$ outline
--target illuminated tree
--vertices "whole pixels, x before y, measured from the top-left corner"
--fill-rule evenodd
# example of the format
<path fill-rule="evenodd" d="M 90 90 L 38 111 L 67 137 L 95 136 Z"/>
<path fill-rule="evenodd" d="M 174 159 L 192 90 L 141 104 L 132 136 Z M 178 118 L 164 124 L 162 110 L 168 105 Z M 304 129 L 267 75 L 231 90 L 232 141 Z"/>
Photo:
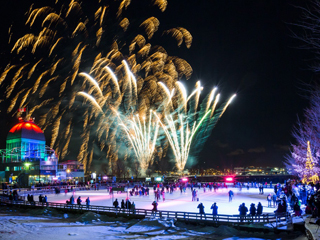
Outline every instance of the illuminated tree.
<path fill-rule="evenodd" d="M 311 149 L 309 140 L 307 143 L 307 150 L 306 157 L 303 158 L 293 153 L 293 155 L 295 158 L 296 162 L 293 166 L 301 179 L 303 183 L 307 183 L 312 182 L 314 183 L 319 180 L 318 174 L 320 169 L 319 168 L 318 160 L 316 156 L 314 159 Z"/>
<path fill-rule="evenodd" d="M 291 154 L 287 159 L 287 167 L 291 170 L 293 174 L 297 174 L 298 176 L 306 181 L 306 176 L 312 176 L 316 174 L 319 174 L 320 170 L 318 160 L 320 156 L 320 89 L 314 89 L 311 93 L 310 103 L 310 107 L 305 110 L 304 117 L 304 121 L 298 120 L 297 126 L 293 132 L 293 136 L 297 142 L 295 144 L 291 144 L 292 148 Z M 305 171 L 311 173 L 306 175 L 305 176 Z M 308 148 L 308 143 L 312 146 L 312 150 L 310 146 Z"/>

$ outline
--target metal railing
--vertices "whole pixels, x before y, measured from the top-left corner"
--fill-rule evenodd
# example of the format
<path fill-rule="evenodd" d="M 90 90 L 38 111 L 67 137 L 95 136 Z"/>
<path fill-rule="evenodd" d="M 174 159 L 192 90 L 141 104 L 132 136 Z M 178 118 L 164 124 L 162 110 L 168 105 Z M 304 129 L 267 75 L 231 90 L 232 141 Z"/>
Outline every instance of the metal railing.
<path fill-rule="evenodd" d="M 206 223 L 235 225 L 241 224 L 264 223 L 275 223 L 277 228 L 279 222 L 292 223 L 290 213 L 274 214 L 264 214 L 256 216 L 246 215 L 247 216 L 234 215 L 230 215 L 220 214 L 215 216 L 211 214 L 202 214 L 190 212 L 161 211 L 156 212 L 146 209 L 137 209 L 133 210 L 104 206 L 69 204 L 50 202 L 44 203 L 35 201 L 31 203 L 24 200 L 16 201 L 9 200 L 5 197 L 0 197 L 0 203 L 11 206 L 41 207 L 46 207 L 53 208 L 62 209 L 66 211 L 79 211 L 81 212 L 90 211 L 98 213 L 104 213 L 115 216 L 119 216 L 137 218 L 153 217 L 168 218 L 173 218 L 179 221 L 192 222 L 202 222 Z"/>

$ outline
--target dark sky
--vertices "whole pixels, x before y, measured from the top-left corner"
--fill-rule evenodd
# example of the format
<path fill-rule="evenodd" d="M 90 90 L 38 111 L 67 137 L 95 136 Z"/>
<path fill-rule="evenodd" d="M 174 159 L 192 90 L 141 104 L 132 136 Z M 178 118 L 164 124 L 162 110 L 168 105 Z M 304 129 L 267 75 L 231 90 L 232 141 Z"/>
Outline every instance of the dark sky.
<path fill-rule="evenodd" d="M 175 55 L 183 58 L 189 62 L 193 68 L 194 72 L 191 79 L 187 81 L 183 80 L 188 86 L 190 91 L 197 80 L 201 80 L 205 88 L 203 95 L 207 94 L 215 85 L 219 87 L 222 99 L 227 100 L 233 93 L 237 93 L 237 97 L 216 126 L 202 153 L 198 158 L 199 166 L 224 168 L 229 167 L 254 165 L 259 166 L 280 166 L 292 141 L 291 132 L 297 119 L 297 115 L 302 116 L 303 109 L 307 106 L 308 102 L 304 99 L 303 83 L 310 83 L 314 76 L 310 69 L 314 57 L 310 51 L 299 49 L 302 43 L 291 37 L 291 30 L 302 35 L 302 30 L 289 24 L 298 22 L 302 11 L 294 6 L 306 6 L 306 1 L 290 0 L 244 0 L 240 1 L 222 0 L 170 0 L 167 9 L 163 14 L 157 14 L 161 28 L 167 29 L 178 26 L 184 27 L 190 31 L 193 36 L 192 48 L 188 49 L 184 46 L 177 48 L 172 39 L 168 42 L 161 42 L 170 55 Z M 29 5 L 26 1 L 14 0 L 3 3 L 0 10 L 1 26 L 0 31 L 0 51 L 4 52 L 6 47 L 8 27 L 15 21 L 20 21 Z M 2 58 L 6 55 L 2 55 L 0 70 L 8 60 Z"/>
<path fill-rule="evenodd" d="M 206 89 L 210 89 L 214 86 L 218 86 L 225 101 L 233 92 L 237 92 L 237 97 L 216 126 L 199 159 L 199 166 L 218 166 L 222 168 L 228 167 L 253 165 L 258 166 L 280 166 L 292 141 L 291 132 L 297 119 L 297 115 L 302 116 L 303 109 L 307 106 L 308 102 L 301 96 L 305 95 L 303 83 L 308 83 L 312 81 L 313 74 L 310 69 L 313 56 L 311 52 L 301 49 L 302 43 L 292 37 L 292 31 L 298 34 L 302 34 L 303 30 L 289 24 L 299 22 L 301 15 L 301 10 L 295 6 L 305 6 L 306 1 L 283 1 L 279 0 L 251 1 L 216 1 L 199 0 L 195 1 L 187 0 L 181 4 L 181 0 L 167 6 L 166 17 L 174 16 L 172 22 L 188 29 L 193 34 L 193 43 L 191 49 L 181 48 L 177 55 L 183 57 L 190 63 L 194 70 L 192 79 L 188 81 L 194 83 L 197 79 L 201 80 Z"/>

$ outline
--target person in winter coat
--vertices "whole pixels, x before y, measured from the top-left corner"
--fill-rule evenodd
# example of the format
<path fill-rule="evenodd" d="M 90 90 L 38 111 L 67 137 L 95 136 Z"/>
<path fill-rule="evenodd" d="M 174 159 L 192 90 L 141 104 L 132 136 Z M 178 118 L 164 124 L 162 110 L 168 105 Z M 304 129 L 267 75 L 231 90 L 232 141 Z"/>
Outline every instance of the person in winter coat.
<path fill-rule="evenodd" d="M 164 202 L 165 200 L 165 191 L 162 191 L 162 198 Z"/>
<path fill-rule="evenodd" d="M 250 207 L 250 214 L 251 216 L 255 216 L 256 214 L 256 208 L 254 203 L 252 203 Z"/>
<path fill-rule="evenodd" d="M 299 202 L 296 202 L 293 208 L 294 212 L 295 212 L 295 216 L 301 216 L 301 209 L 298 203 Z"/>
<path fill-rule="evenodd" d="M 32 194 L 30 197 L 30 201 L 31 205 L 35 205 L 34 198 Z"/>
<path fill-rule="evenodd" d="M 155 216 L 157 211 L 158 211 L 157 208 L 158 204 L 155 200 L 152 204 L 153 205 L 152 214 L 153 215 Z"/>
<path fill-rule="evenodd" d="M 117 199 L 113 202 L 113 206 L 116 208 L 120 207 L 119 206 L 118 200 Z"/>
<path fill-rule="evenodd" d="M 81 205 L 81 201 L 82 202 L 80 195 L 77 199 L 77 204 L 80 205 Z"/>
<path fill-rule="evenodd" d="M 199 213 L 201 214 L 205 214 L 204 209 L 205 208 L 201 202 L 197 207 L 198 209 L 199 207 Z"/>
<path fill-rule="evenodd" d="M 45 195 L 46 196 L 42 199 L 43 203 L 45 203 L 46 206 L 48 206 L 47 196 Z"/>
<path fill-rule="evenodd" d="M 268 207 L 271 207 L 272 198 L 271 194 L 268 194 L 267 199 L 268 203 Z"/>
<path fill-rule="evenodd" d="M 248 209 L 245 205 L 245 203 L 243 203 L 239 206 L 239 210 L 238 208 L 240 215 L 240 221 L 243 222 L 243 219 L 244 221 L 246 215 L 248 211 Z"/>
<path fill-rule="evenodd" d="M 196 201 L 197 194 L 195 188 L 192 192 L 192 201 Z"/>
<path fill-rule="evenodd" d="M 90 201 L 89 196 L 86 200 L 86 208 L 89 209 L 90 203 Z"/>
<path fill-rule="evenodd" d="M 125 208 L 125 203 L 123 199 L 122 198 L 121 205 L 121 209 L 125 209 L 126 207 Z M 124 212 L 124 211 L 123 210 L 123 212 Z"/>
<path fill-rule="evenodd" d="M 130 211 L 131 207 L 132 204 L 129 199 L 126 201 L 126 205 L 127 209 L 129 209 Z"/>
<path fill-rule="evenodd" d="M 229 202 L 233 202 L 232 201 L 234 194 L 232 190 L 231 189 L 228 193 L 229 197 Z"/>
<path fill-rule="evenodd" d="M 73 194 L 70 198 L 70 204 L 74 204 L 74 199 Z"/>
<path fill-rule="evenodd" d="M 312 214 L 312 205 L 310 204 L 308 204 L 305 209 L 305 213 L 308 214 Z"/>
<path fill-rule="evenodd" d="M 215 202 L 211 207 L 213 216 L 213 220 L 215 220 L 217 215 L 218 215 L 218 207 Z"/>
<path fill-rule="evenodd" d="M 278 207 L 276 211 L 273 211 L 277 214 L 279 214 L 287 212 L 286 211 L 286 205 L 284 201 L 282 199 L 278 205 Z"/>
<path fill-rule="evenodd" d="M 132 208 L 130 208 L 133 214 L 137 213 L 136 212 L 135 208 L 135 204 L 136 203 L 132 202 L 131 207 Z"/>
<path fill-rule="evenodd" d="M 273 207 L 276 207 L 277 203 L 277 195 L 275 194 L 273 194 L 272 199 L 273 203 Z M 275 186 L 276 186 L 276 185 L 275 184 Z"/>
<path fill-rule="evenodd" d="M 259 202 L 257 208 L 257 215 L 261 215 L 263 211 L 263 207 L 261 203 L 262 202 Z"/>

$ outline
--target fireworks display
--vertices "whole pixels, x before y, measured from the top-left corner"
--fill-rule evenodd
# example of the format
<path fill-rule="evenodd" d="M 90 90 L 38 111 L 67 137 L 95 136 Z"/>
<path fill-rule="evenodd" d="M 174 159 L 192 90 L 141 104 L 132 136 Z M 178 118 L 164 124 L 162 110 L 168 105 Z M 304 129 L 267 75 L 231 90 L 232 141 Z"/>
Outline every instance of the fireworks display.
<path fill-rule="evenodd" d="M 219 99 L 220 94 L 215 95 L 217 88 L 214 88 L 202 105 L 202 110 L 198 111 L 198 107 L 200 94 L 203 88 L 201 87 L 200 80 L 196 84 L 196 88 L 187 98 L 186 89 L 180 82 L 177 82 L 178 92 L 181 92 L 180 106 L 178 105 L 177 109 L 169 113 L 164 115 L 163 119 L 158 118 L 173 151 L 177 170 L 181 173 L 185 168 L 192 145 L 195 145 L 194 149 L 198 149 L 192 153 L 197 154 L 210 134 L 213 128 L 228 106 L 236 95 L 233 95 L 226 104 L 220 108 L 215 112 L 216 107 Z M 193 141 L 196 136 L 198 141 Z M 187 105 L 189 105 L 189 111 L 187 106 Z"/>
<path fill-rule="evenodd" d="M 157 140 L 159 128 L 159 122 L 155 118 L 152 110 L 151 110 L 147 117 L 143 116 L 141 120 L 139 115 L 133 116 L 132 119 L 123 121 L 122 120 L 120 125 L 124 128 L 135 154 L 137 160 L 141 169 L 141 175 L 145 176 L 147 170 L 152 163 L 153 158 Z M 128 121 L 128 124 L 124 123 Z"/>
<path fill-rule="evenodd" d="M 198 109 L 201 87 L 199 82 L 195 90 L 188 97 L 184 87 L 178 80 L 182 78 L 189 79 L 192 73 L 192 67 L 182 58 L 170 56 L 163 47 L 153 42 L 155 37 L 160 38 L 162 34 L 171 35 L 180 47 L 184 42 L 187 49 L 191 46 L 192 36 L 187 30 L 181 27 L 160 30 L 160 22 L 155 16 L 129 20 L 137 11 L 136 3 L 140 12 L 146 14 L 150 8 L 159 9 L 162 13 L 167 7 L 167 0 L 109 1 L 93 0 L 89 2 L 72 0 L 68 1 L 48 0 L 45 6 L 31 5 L 25 21 L 26 33 L 22 36 L 16 36 L 14 25 L 9 32 L 9 45 L 12 45 L 10 61 L 0 76 L 0 83 L 5 92 L 4 102 L 8 113 L 13 116 L 21 114 L 16 109 L 28 107 L 28 117 L 36 116 L 38 125 L 45 131 L 51 133 L 50 146 L 55 149 L 60 159 L 74 158 L 83 163 L 87 172 L 94 163 L 101 169 L 104 164 L 113 174 L 125 171 L 123 166 L 129 166 L 131 162 L 138 161 L 143 173 L 152 164 L 154 157 L 161 159 L 166 156 L 168 145 L 164 142 L 169 141 L 175 155 L 177 169 L 183 170 L 190 151 L 196 145 L 204 142 L 218 119 L 214 111 L 218 101 L 218 95 L 214 98 L 214 93 L 209 97 L 205 108 Z M 227 107 L 227 103 L 219 112 L 220 117 Z M 198 139 L 197 143 L 192 144 L 192 139 Z"/>
<path fill-rule="evenodd" d="M 198 111 L 199 100 L 202 89 L 200 81 L 196 83 L 195 89 L 188 97 L 186 88 L 180 81 L 176 82 L 176 87 L 171 91 L 161 82 L 158 83 L 163 90 L 164 98 L 161 105 L 155 110 L 149 110 L 149 113 L 139 113 L 137 106 L 136 84 L 135 77 L 124 60 L 123 64 L 125 72 L 123 83 L 128 100 L 124 101 L 129 103 L 130 109 L 125 109 L 126 112 L 122 113 L 118 107 L 122 103 L 112 104 L 108 103 L 105 107 L 106 101 L 106 97 L 103 95 L 101 87 L 91 76 L 85 73 L 79 73 L 90 81 L 91 91 L 95 93 L 96 97 L 87 93 L 83 92 L 78 93 L 90 102 L 94 110 L 93 114 L 101 114 L 106 124 L 113 118 L 110 114 L 105 114 L 102 109 L 106 109 L 110 108 L 112 113 L 117 116 L 119 124 L 124 130 L 130 143 L 127 149 L 132 148 L 136 159 L 141 169 L 141 174 L 145 175 L 146 171 L 152 163 L 155 154 L 156 143 L 162 141 L 158 138 L 159 126 L 161 125 L 163 132 L 166 137 L 164 141 L 168 141 L 172 149 L 174 156 L 176 168 L 181 173 L 185 168 L 190 152 L 191 146 L 195 145 L 198 150 L 210 134 L 212 129 L 228 107 L 235 95 L 232 96 L 226 103 L 216 110 L 220 94 L 215 95 L 217 88 L 213 89 L 201 105 L 201 109 Z M 118 79 L 112 71 L 108 68 L 107 73 L 114 81 L 114 88 L 116 99 L 108 99 L 112 102 L 117 102 L 117 95 L 119 92 L 119 84 Z M 193 140 L 196 136 L 198 140 L 196 144 Z M 123 99 L 119 101 L 123 103 Z"/>

